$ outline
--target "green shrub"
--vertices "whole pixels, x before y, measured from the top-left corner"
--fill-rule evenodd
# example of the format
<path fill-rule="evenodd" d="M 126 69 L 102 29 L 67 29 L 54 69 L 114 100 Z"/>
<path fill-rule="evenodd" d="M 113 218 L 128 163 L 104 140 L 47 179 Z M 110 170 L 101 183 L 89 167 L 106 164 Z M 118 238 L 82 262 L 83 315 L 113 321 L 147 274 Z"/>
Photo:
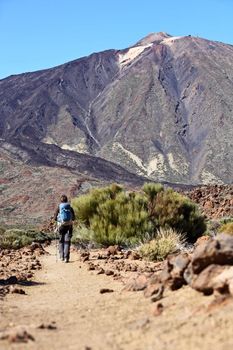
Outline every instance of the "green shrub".
<path fill-rule="evenodd" d="M 17 249 L 30 244 L 33 242 L 33 239 L 27 236 L 25 231 L 24 231 L 16 229 L 14 230 L 6 230 L 4 234 L 0 236 L 0 247 L 3 249 Z"/>
<path fill-rule="evenodd" d="M 87 245 L 90 243 L 94 242 L 94 234 L 92 230 L 84 225 L 77 225 L 79 226 L 75 226 L 73 230 L 73 234 L 71 242 L 76 245 L 78 244 L 86 246 Z"/>
<path fill-rule="evenodd" d="M 135 244 L 142 238 L 144 234 L 152 229 L 148 216 L 148 212 L 144 208 L 144 202 L 140 195 L 136 195 L 133 193 L 128 194 L 121 191 L 114 199 L 110 199 L 99 205 L 98 210 L 91 220 L 91 228 L 94 233 L 94 238 L 95 242 L 105 245 L 120 244 L 124 245 Z"/>
<path fill-rule="evenodd" d="M 0 239 L 0 248 L 5 249 L 17 249 L 27 245 L 29 245 L 33 242 L 38 242 L 42 243 L 48 240 L 52 240 L 49 234 L 47 234 L 33 230 L 12 229 L 8 229 L 3 233 L 1 234 Z"/>
<path fill-rule="evenodd" d="M 139 241 L 146 232 L 150 232 L 153 228 L 150 221 L 149 221 L 145 198 L 141 195 L 132 192 L 128 193 L 124 192 L 122 188 L 116 185 L 92 191 L 88 194 L 80 197 L 72 202 L 73 206 L 80 221 L 86 225 L 90 230 L 89 232 L 94 242 L 104 245 L 119 244 L 125 245 L 134 244 Z"/>
<path fill-rule="evenodd" d="M 140 251 L 141 255 L 149 260 L 153 261 L 157 261 L 164 260 L 169 254 L 173 253 L 179 249 L 181 245 L 185 242 L 184 236 L 183 235 L 178 233 L 174 230 L 171 228 L 160 228 L 157 232 L 157 233 L 154 239 L 149 242 L 144 244 L 140 247 Z"/>
<path fill-rule="evenodd" d="M 73 200 L 72 204 L 79 222 L 89 230 L 86 233 L 90 240 L 103 245 L 115 244 L 130 245 L 135 244 L 147 237 L 151 238 L 160 227 L 171 228 L 181 233 L 185 233 L 189 242 L 193 242 L 206 231 L 206 226 L 204 217 L 200 215 L 196 205 L 189 199 L 176 192 L 171 189 L 164 189 L 163 185 L 150 183 L 143 186 L 143 192 L 125 192 L 122 187 L 115 184 L 104 188 L 91 190 L 88 194 L 79 197 Z"/>
<path fill-rule="evenodd" d="M 143 185 L 142 189 L 147 196 L 149 200 L 149 201 L 153 201 L 156 198 L 157 194 L 163 191 L 164 191 L 164 187 L 161 184 L 157 183 L 147 183 Z"/>
<path fill-rule="evenodd" d="M 113 184 L 109 186 L 104 188 L 92 189 L 88 194 L 84 195 L 81 196 L 72 200 L 72 206 L 74 209 L 79 221 L 89 227 L 90 225 L 90 220 L 93 216 L 97 214 L 97 210 L 100 204 L 105 202 L 106 200 L 110 199 L 114 199 L 116 195 L 122 191 L 122 187 L 116 184 Z"/>
<path fill-rule="evenodd" d="M 222 225 L 219 230 L 220 233 L 224 233 L 226 234 L 233 235 L 233 222 L 229 222 L 227 223 Z"/>
<path fill-rule="evenodd" d="M 2 226 L 0 226 L 0 237 L 3 233 L 4 235 L 4 232 L 7 230 Z"/>
<path fill-rule="evenodd" d="M 148 209 L 150 212 L 150 217 L 154 225 L 155 229 L 161 227 L 170 227 L 179 232 L 186 234 L 187 239 L 189 242 L 193 242 L 205 232 L 206 228 L 205 219 L 199 212 L 197 205 L 193 203 L 190 199 L 180 194 L 169 188 L 169 189 L 159 192 L 151 203 L 150 198 L 148 201 Z"/>

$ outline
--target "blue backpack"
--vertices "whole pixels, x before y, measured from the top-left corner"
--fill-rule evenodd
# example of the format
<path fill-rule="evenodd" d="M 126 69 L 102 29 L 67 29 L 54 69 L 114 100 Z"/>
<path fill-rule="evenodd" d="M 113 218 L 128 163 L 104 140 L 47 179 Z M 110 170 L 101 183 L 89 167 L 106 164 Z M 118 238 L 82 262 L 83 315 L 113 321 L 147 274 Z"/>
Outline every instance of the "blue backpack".
<path fill-rule="evenodd" d="M 72 216 L 71 212 L 70 205 L 69 203 L 60 203 L 59 205 L 59 209 L 58 220 L 59 222 L 64 223 L 68 222 L 72 220 Z"/>

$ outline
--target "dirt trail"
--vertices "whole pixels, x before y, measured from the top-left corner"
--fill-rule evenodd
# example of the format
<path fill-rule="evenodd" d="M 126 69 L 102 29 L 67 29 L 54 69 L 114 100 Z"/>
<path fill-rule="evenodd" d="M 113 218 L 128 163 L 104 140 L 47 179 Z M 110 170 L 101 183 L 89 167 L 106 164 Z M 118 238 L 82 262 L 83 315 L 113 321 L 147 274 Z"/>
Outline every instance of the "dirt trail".
<path fill-rule="evenodd" d="M 35 274 L 34 280 L 40 284 L 24 288 L 27 295 L 20 295 L 10 294 L 0 303 L 1 309 L 0 328 L 2 329 L 16 325 L 26 326 L 29 332 L 35 337 L 35 341 L 30 341 L 25 344 L 10 344 L 4 340 L 0 342 L 0 350 L 17 349 L 57 350 L 62 349 L 72 350 L 97 349 L 127 350 L 178 349 L 182 350 L 207 349 L 211 348 L 229 350 L 233 348 L 233 302 L 228 303 L 219 310 L 214 310 L 210 313 L 205 311 L 206 306 L 212 299 L 208 297 L 203 297 L 188 287 L 168 295 L 162 301 L 165 311 L 158 317 L 153 316 L 151 312 L 152 304 L 142 296 L 142 292 L 122 292 L 122 284 L 105 275 L 96 275 L 96 272 L 87 271 L 86 265 L 78 260 L 78 254 L 72 251 L 71 262 L 66 264 L 55 260 L 55 248 L 52 246 L 47 249 L 50 254 L 42 257 L 43 269 Z M 55 320 L 57 329 L 53 330 L 43 329 L 37 329 L 40 324 L 51 324 Z M 100 288 L 112 288 L 114 293 L 100 294 Z"/>

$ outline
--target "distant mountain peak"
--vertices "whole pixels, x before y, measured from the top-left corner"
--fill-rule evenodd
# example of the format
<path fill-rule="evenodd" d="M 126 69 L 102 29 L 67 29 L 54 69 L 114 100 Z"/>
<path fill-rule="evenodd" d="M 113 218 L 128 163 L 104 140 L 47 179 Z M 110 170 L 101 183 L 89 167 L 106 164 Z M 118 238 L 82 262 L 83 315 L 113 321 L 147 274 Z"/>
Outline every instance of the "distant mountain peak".
<path fill-rule="evenodd" d="M 233 115 L 232 87 L 233 75 L 233 53 L 232 46 L 187 35 L 183 36 L 172 36 L 163 32 L 149 34 L 135 44 L 120 50 L 107 50 L 46 70 L 6 78 L 0 81 L 0 162 L 3 143 L 7 141 L 6 150 L 10 149 L 11 153 L 29 164 L 73 169 L 83 176 L 89 176 L 95 179 L 101 179 L 131 182 L 133 173 L 157 182 L 162 181 L 192 184 L 205 183 L 232 183 L 233 163 L 232 135 Z M 0 192 L 8 199 L 8 186 L 5 191 L 2 187 Z M 112 163 L 108 166 L 99 159 Z M 89 156 L 94 157 L 90 163 Z M 8 174 L 8 169 L 3 173 Z"/>
<path fill-rule="evenodd" d="M 136 43 L 135 46 L 143 45 L 147 45 L 152 43 L 156 41 L 161 41 L 165 39 L 173 37 L 171 35 L 165 32 L 159 32 L 157 33 L 151 33 L 146 36 Z"/>

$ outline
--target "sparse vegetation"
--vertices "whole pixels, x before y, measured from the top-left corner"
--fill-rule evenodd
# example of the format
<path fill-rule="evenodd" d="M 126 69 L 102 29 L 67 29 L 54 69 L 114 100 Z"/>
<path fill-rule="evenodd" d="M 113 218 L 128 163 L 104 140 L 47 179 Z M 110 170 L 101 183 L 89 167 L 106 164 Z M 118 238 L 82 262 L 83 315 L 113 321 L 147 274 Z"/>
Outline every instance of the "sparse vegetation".
<path fill-rule="evenodd" d="M 34 230 L 11 229 L 5 229 L 7 230 L 2 229 L 2 232 L 0 236 L 0 248 L 3 249 L 17 249 L 27 245 L 29 245 L 33 242 L 38 242 L 42 243 L 44 242 L 52 239 L 51 235 Z"/>
<path fill-rule="evenodd" d="M 233 217 L 223 217 L 220 221 L 220 223 L 221 225 L 233 222 Z"/>
<path fill-rule="evenodd" d="M 143 244 L 140 248 L 140 252 L 144 258 L 147 258 L 148 260 L 157 261 L 164 260 L 169 254 L 173 253 L 179 249 L 181 245 L 185 242 L 185 239 L 183 235 L 170 228 L 164 229 L 166 228 L 160 228 L 157 232 L 154 239 L 153 239 L 147 243 Z"/>

